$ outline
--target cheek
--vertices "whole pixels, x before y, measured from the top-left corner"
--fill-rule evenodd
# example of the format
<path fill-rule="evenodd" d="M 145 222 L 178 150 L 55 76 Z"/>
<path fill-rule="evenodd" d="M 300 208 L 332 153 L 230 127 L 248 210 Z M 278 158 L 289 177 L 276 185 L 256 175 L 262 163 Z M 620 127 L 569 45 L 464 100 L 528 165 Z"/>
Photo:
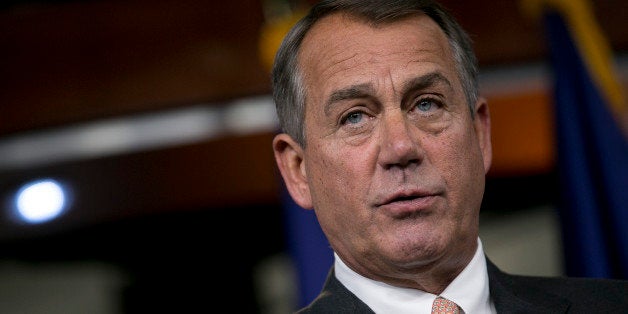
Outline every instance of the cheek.
<path fill-rule="evenodd" d="M 323 146 L 313 147 L 312 151 L 307 153 L 308 159 L 306 165 L 308 172 L 308 180 L 318 197 L 323 197 L 327 202 L 336 199 L 339 201 L 348 196 L 349 192 L 354 188 L 354 184 L 358 182 L 359 165 L 364 164 L 357 158 L 360 158 L 359 154 L 355 154 L 350 150 L 335 147 L 332 145 L 321 145 Z"/>
<path fill-rule="evenodd" d="M 458 211 L 458 215 L 465 215 L 473 213 L 479 207 L 484 187 L 484 167 L 481 152 L 475 136 L 472 130 L 464 130 L 459 133 L 450 135 L 437 142 L 438 147 L 431 150 L 434 152 L 432 160 L 440 170 L 442 176 L 446 183 L 448 190 L 450 206 Z"/>
<path fill-rule="evenodd" d="M 355 148 L 349 149 L 345 146 L 337 146 L 326 142 L 325 145 L 311 146 L 312 150 L 307 153 L 308 159 L 306 165 L 309 185 L 314 207 L 323 224 L 336 225 L 353 221 L 369 214 L 365 204 L 361 203 L 365 198 L 371 181 L 366 153 Z"/>
<path fill-rule="evenodd" d="M 350 185 L 352 182 L 349 167 L 346 163 L 348 159 L 340 154 L 328 155 L 329 149 L 315 149 L 307 154 L 308 158 L 306 162 L 307 177 L 314 209 L 318 220 L 322 229 L 328 236 L 331 243 L 335 242 L 335 237 L 337 234 L 347 232 L 349 227 L 348 222 L 352 221 L 353 204 L 351 203 L 358 197 L 353 193 L 354 187 Z"/>

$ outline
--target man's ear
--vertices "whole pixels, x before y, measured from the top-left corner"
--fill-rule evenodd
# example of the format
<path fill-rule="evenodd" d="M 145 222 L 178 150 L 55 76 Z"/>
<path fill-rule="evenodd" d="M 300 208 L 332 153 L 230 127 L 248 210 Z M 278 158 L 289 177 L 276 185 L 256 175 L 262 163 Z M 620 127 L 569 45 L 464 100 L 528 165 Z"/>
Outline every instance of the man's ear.
<path fill-rule="evenodd" d="M 273 143 L 273 148 L 275 159 L 288 191 L 295 202 L 300 206 L 307 209 L 313 209 L 311 196 L 307 179 L 307 175 L 305 165 L 303 148 L 287 134 L 283 133 L 275 136 Z"/>
<path fill-rule="evenodd" d="M 485 173 L 487 173 L 490 168 L 492 161 L 491 127 L 490 116 L 488 105 L 486 99 L 480 97 L 477 102 L 475 106 L 475 110 L 474 127 L 476 134 L 481 150 L 483 158 L 484 163 Z"/>

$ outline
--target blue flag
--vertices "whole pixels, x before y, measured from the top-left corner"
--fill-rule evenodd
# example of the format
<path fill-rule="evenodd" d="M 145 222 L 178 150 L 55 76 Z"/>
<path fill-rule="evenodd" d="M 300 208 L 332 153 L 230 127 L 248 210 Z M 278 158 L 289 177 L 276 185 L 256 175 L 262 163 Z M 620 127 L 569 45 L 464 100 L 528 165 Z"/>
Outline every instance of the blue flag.
<path fill-rule="evenodd" d="M 333 263 L 333 252 L 316 218 L 314 210 L 306 210 L 296 204 L 284 187 L 283 201 L 287 224 L 286 228 L 287 232 L 288 251 L 296 269 L 298 298 L 297 305 L 300 308 L 305 306 L 315 299 L 321 291 L 328 273 Z"/>
<path fill-rule="evenodd" d="M 555 84 L 554 88 L 556 131 L 558 150 L 557 167 L 559 175 L 560 191 L 559 215 L 562 226 L 566 276 L 628 279 L 628 142 L 618 116 L 612 109 L 609 96 L 605 92 L 602 84 L 592 71 L 591 63 L 586 58 L 591 55 L 583 52 L 582 42 L 578 40 L 576 30 L 597 29 L 584 27 L 575 28 L 569 22 L 566 9 L 547 10 L 543 16 Z"/>

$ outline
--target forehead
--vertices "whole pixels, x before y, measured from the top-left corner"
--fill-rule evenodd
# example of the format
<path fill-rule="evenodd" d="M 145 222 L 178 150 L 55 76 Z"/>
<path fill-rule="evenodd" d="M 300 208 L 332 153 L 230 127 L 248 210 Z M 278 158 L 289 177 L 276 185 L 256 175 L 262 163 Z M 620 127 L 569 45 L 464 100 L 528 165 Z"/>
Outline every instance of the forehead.
<path fill-rule="evenodd" d="M 391 22 L 374 25 L 343 13 L 335 13 L 320 20 L 315 24 L 304 38 L 298 58 L 306 86 L 319 88 L 323 86 L 359 78 L 374 77 L 383 74 L 393 75 L 397 71 L 410 71 L 428 67 L 441 68 L 430 70 L 448 71 L 453 70 L 455 66 L 446 35 L 432 19 L 422 13 Z"/>

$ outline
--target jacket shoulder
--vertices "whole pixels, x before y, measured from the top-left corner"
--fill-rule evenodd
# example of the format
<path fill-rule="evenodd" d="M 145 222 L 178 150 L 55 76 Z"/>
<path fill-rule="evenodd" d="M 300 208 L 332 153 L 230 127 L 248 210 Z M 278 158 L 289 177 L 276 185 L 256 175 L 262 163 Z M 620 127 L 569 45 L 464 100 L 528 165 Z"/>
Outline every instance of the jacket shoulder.
<path fill-rule="evenodd" d="M 597 313 L 617 310 L 621 312 L 628 310 L 628 281 L 624 280 L 588 278 L 560 277 L 544 277 L 515 275 L 502 272 L 493 264 L 488 262 L 491 295 L 498 310 L 503 309 L 544 309 L 535 312 L 562 313 Z M 512 311 L 501 312 L 522 312 L 524 311 Z"/>
<path fill-rule="evenodd" d="M 518 283 L 521 287 L 528 287 L 528 289 L 541 289 L 569 300 L 572 304 L 571 308 L 583 306 L 589 308 L 594 305 L 599 308 L 613 308 L 616 306 L 624 310 L 628 309 L 628 281 L 624 280 L 589 278 L 555 277 L 546 278 L 542 277 L 518 276 L 512 276 L 514 281 Z"/>

